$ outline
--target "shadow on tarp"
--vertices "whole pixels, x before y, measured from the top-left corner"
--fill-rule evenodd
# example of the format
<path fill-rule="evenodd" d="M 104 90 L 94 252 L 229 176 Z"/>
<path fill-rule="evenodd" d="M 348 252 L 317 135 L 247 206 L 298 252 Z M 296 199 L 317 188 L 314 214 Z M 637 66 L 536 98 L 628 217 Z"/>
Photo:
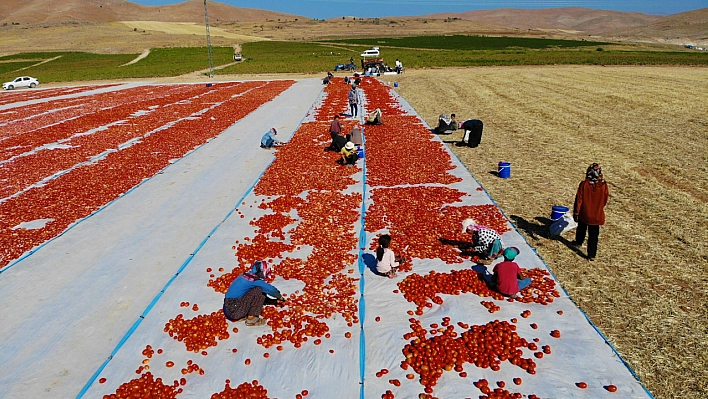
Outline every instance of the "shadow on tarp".
<path fill-rule="evenodd" d="M 474 264 L 476 265 L 472 266 L 472 270 L 476 272 L 479 279 L 485 281 L 488 285 L 491 283 L 493 275 L 489 272 L 486 266 L 481 264 Z"/>
<path fill-rule="evenodd" d="M 561 236 L 552 236 L 550 233 L 549 227 L 552 222 L 550 219 L 543 217 L 536 217 L 535 220 L 539 223 L 534 223 L 530 222 L 518 215 L 510 215 L 510 217 L 518 228 L 522 230 L 531 238 L 535 240 L 542 238 L 559 241 L 578 255 L 583 258 L 587 256 L 577 247 L 573 245 L 571 241 Z"/>
<path fill-rule="evenodd" d="M 465 241 L 453 240 L 445 238 L 439 238 L 438 240 L 444 245 L 448 245 L 456 247 L 460 252 L 459 257 L 471 257 L 477 254 L 473 249 L 473 245 L 470 241 Z"/>
<path fill-rule="evenodd" d="M 385 277 L 387 277 L 387 275 L 379 273 L 377 270 L 377 264 L 378 262 L 376 258 L 373 254 L 368 253 L 364 253 L 362 256 L 364 263 L 369 270 L 374 274 L 378 276 Z"/>

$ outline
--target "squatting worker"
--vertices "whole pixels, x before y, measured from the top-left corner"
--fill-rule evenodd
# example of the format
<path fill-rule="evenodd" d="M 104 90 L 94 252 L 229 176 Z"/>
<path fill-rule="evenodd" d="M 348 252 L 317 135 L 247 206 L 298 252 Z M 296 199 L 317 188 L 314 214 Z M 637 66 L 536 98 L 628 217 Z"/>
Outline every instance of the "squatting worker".
<path fill-rule="evenodd" d="M 356 162 L 358 158 L 357 150 L 354 144 L 350 141 L 340 150 L 342 164 L 349 166 L 353 166 Z"/>
<path fill-rule="evenodd" d="M 530 285 L 532 281 L 530 278 L 523 278 L 520 267 L 514 260 L 519 253 L 519 249 L 515 247 L 508 247 L 503 252 L 504 261 L 498 264 L 494 267 L 492 281 L 494 289 L 506 296 L 517 298 L 519 297 L 519 292 Z"/>
<path fill-rule="evenodd" d="M 248 272 L 242 274 L 235 279 L 231 284 L 226 293 L 224 301 L 223 310 L 226 317 L 232 321 L 239 321 L 246 317 L 246 326 L 261 326 L 266 323 L 265 319 L 260 317 L 265 301 L 267 295 L 279 301 L 284 300 L 278 289 L 263 280 L 273 277 L 272 268 L 264 261 L 256 261 Z"/>
<path fill-rule="evenodd" d="M 473 246 L 473 250 L 479 255 L 480 259 L 479 263 L 487 265 L 491 264 L 501 253 L 503 249 L 503 243 L 499 234 L 494 230 L 486 226 L 478 225 L 474 219 L 468 218 L 462 222 L 463 231 L 462 231 L 472 235 Z"/>
<path fill-rule="evenodd" d="M 605 216 L 604 207 L 606 206 L 609 196 L 608 186 L 603 177 L 602 168 L 596 163 L 594 163 L 587 168 L 585 180 L 580 183 L 576 194 L 573 213 L 573 217 L 578 223 L 574 245 L 581 246 L 585 240 L 586 230 L 588 233 L 587 256 L 590 261 L 594 261 L 597 253 L 597 248 L 600 228 L 605 222 Z"/>
<path fill-rule="evenodd" d="M 263 135 L 260 146 L 262 148 L 267 148 L 267 149 L 271 148 L 275 145 L 277 144 L 281 144 L 281 142 L 274 137 L 278 134 L 275 128 L 271 128 L 268 132 Z"/>

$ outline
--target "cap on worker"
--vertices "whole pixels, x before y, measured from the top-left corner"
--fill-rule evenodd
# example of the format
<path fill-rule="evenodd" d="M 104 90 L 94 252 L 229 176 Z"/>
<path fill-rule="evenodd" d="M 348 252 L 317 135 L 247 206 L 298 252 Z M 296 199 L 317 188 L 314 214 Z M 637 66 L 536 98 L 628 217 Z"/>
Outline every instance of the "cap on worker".
<path fill-rule="evenodd" d="M 462 231 L 463 233 L 468 231 L 468 228 L 477 224 L 475 220 L 471 218 L 467 218 L 469 219 L 465 219 L 462 223 Z"/>
<path fill-rule="evenodd" d="M 505 249 L 503 253 L 503 258 L 504 256 L 505 260 L 510 261 L 514 260 L 519 253 L 519 249 L 515 247 L 509 247 Z"/>
<path fill-rule="evenodd" d="M 355 146 L 353 142 L 350 141 L 346 143 L 345 146 L 346 149 L 350 150 L 354 149 Z"/>

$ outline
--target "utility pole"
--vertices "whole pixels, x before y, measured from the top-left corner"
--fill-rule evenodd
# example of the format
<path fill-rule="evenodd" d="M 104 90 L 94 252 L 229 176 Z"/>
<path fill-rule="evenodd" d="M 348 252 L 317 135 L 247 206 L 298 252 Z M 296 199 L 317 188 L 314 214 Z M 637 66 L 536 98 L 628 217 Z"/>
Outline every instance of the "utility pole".
<path fill-rule="evenodd" d="M 208 49 L 208 57 L 209 61 L 210 73 L 209 77 L 213 79 L 214 73 L 214 66 L 213 62 L 212 49 L 210 37 L 210 33 L 208 16 L 207 5 L 207 0 L 204 0 L 205 23 L 206 27 L 206 34 Z"/>

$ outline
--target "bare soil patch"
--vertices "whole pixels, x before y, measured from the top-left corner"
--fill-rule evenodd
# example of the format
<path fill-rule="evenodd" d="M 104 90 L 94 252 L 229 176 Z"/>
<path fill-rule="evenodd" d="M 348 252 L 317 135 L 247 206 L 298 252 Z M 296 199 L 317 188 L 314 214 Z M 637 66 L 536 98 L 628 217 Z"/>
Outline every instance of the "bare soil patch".
<path fill-rule="evenodd" d="M 608 338 L 656 398 L 708 397 L 708 206 L 705 200 L 708 189 L 708 78 L 705 69 L 667 67 L 584 67 L 480 68 L 409 71 L 393 78 L 401 84 L 398 90 L 433 128 L 440 113 L 456 113 L 459 119 L 479 118 L 485 122 L 483 140 L 479 148 L 456 147 L 453 143 L 461 139 L 461 131 L 444 138 L 548 264 L 573 299 Z M 589 163 L 600 162 L 610 187 L 606 225 L 601 228 L 598 259 L 591 263 L 584 258 L 585 250 L 572 247 L 573 233 L 553 240 L 547 232 L 551 205 L 572 206 L 576 187 Z M 500 179 L 494 175 L 499 161 L 511 162 L 511 179 Z"/>

